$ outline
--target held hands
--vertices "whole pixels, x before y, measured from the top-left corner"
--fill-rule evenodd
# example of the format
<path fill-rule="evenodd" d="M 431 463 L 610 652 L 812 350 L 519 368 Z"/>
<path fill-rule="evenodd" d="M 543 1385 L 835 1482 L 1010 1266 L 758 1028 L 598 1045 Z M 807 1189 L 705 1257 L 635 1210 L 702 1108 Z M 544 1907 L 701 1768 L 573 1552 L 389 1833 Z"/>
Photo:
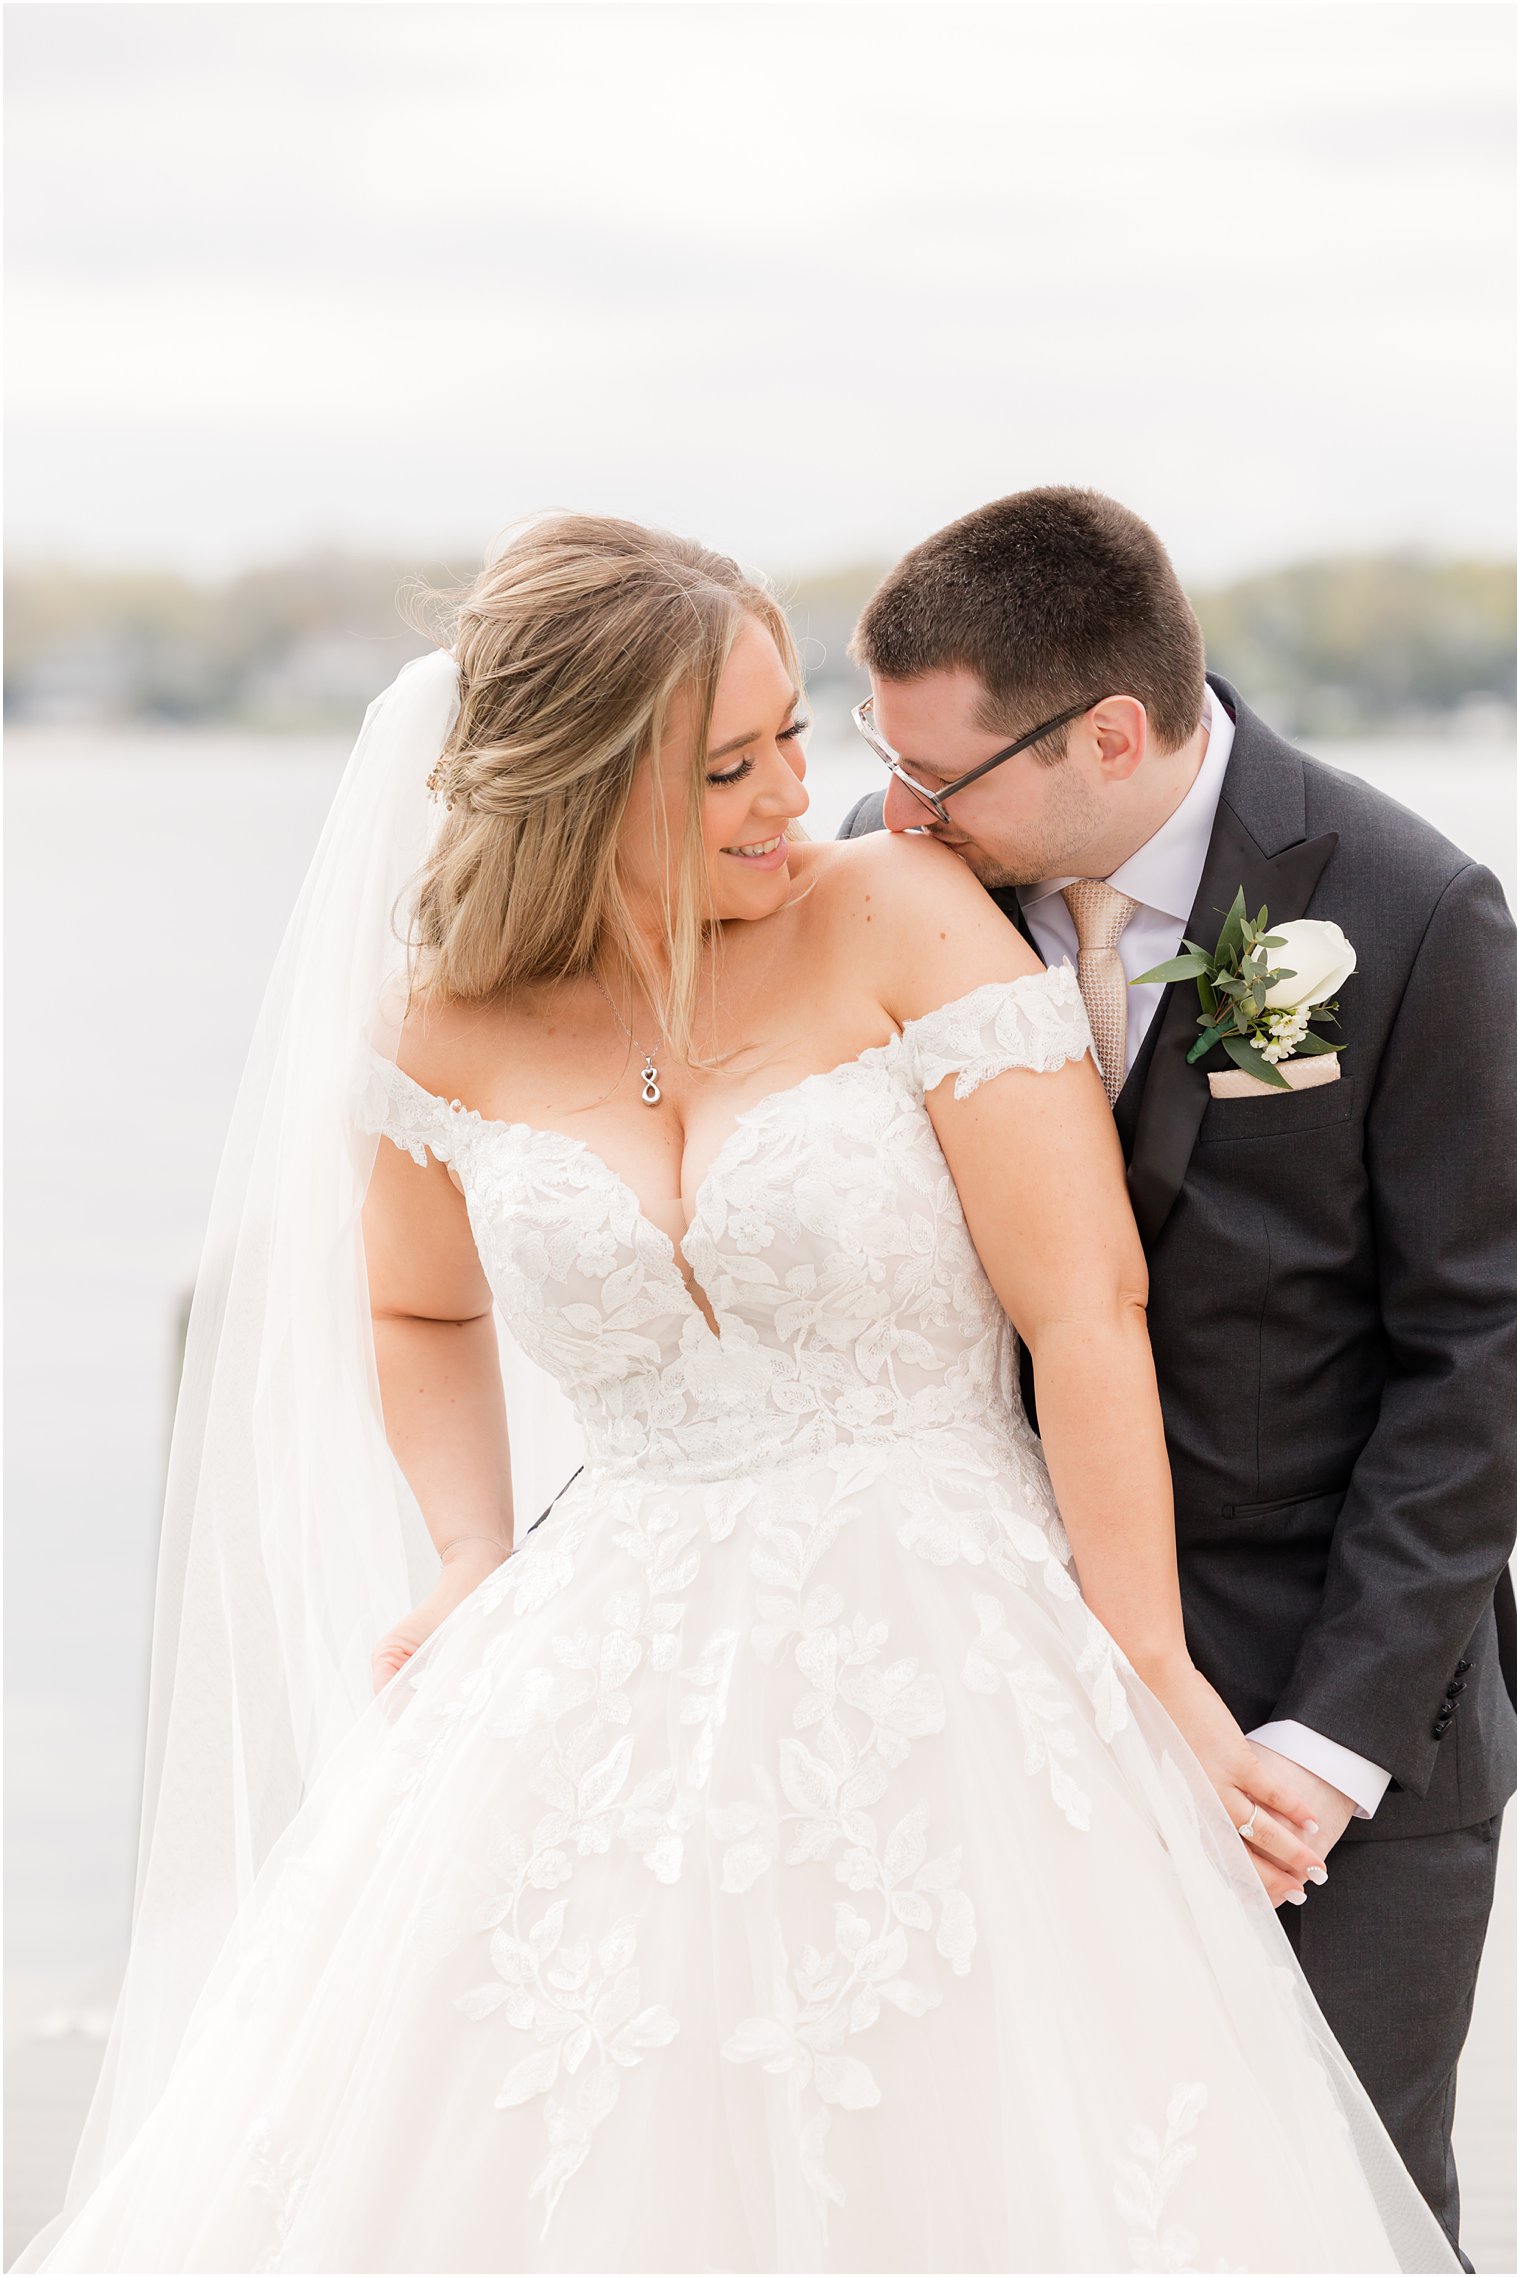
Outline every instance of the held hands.
<path fill-rule="evenodd" d="M 481 1537 L 466 1537 L 444 1551 L 438 1581 L 422 1601 L 378 1641 L 371 1654 L 373 1689 L 377 1695 L 428 1637 L 510 1552 L 510 1545 L 495 1545 Z"/>
<path fill-rule="evenodd" d="M 1311 1812 L 1318 1826 L 1313 1842 L 1325 1859 L 1344 1833 L 1354 1813 L 1354 1801 L 1341 1790 L 1290 1758 L 1255 1741 L 1248 1742 L 1268 1774 L 1277 1778 L 1296 1795 L 1301 1806 Z"/>
<path fill-rule="evenodd" d="M 1350 1816 L 1350 1802 L 1271 1750 L 1248 1740 L 1214 1688 L 1191 1663 L 1180 1663 L 1158 1673 L 1141 1673 L 1193 1749 L 1237 1829 L 1255 1818 L 1247 1852 L 1273 1904 L 1305 1902 L 1305 1880 L 1321 1883 L 1328 1879 L 1323 1858 Z M 1309 1787 L 1319 1787 L 1345 1807 L 1338 1822 L 1311 1804 Z"/>

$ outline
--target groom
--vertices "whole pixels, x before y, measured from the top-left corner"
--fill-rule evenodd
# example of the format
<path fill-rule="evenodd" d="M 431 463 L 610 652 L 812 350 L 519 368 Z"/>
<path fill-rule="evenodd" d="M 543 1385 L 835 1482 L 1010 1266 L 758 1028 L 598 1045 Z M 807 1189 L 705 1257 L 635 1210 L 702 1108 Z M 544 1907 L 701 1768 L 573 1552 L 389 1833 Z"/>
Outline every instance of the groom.
<path fill-rule="evenodd" d="M 1012 495 L 967 515 L 910 551 L 870 599 L 851 645 L 874 687 L 856 722 L 894 774 L 849 814 L 839 835 L 925 828 L 956 851 L 1045 961 L 1075 964 L 1121 1138 L 1150 1277 L 1149 1315 L 1173 1473 L 1183 1605 L 1193 1658 L 1313 1810 L 1330 1877 L 1280 1916 L 1317 1999 L 1432 2208 L 1456 2245 L 1459 2197 L 1450 2141 L 1456 2079 L 1491 1902 L 1502 1805 L 1514 1790 L 1512 1270 L 1514 926 L 1493 875 L 1387 796 L 1287 745 L 1204 662 L 1201 632 L 1158 537 L 1133 513 L 1092 490 L 1048 488 Z M 1339 925 L 1357 960 L 1338 997 L 1331 1080 L 1215 1096 L 1208 1074 L 1232 1069 L 1222 1044 L 1189 1065 L 1201 1007 L 1195 980 L 1133 983 L 1192 939 L 1212 950 L 1240 888 L 1249 914 Z"/>

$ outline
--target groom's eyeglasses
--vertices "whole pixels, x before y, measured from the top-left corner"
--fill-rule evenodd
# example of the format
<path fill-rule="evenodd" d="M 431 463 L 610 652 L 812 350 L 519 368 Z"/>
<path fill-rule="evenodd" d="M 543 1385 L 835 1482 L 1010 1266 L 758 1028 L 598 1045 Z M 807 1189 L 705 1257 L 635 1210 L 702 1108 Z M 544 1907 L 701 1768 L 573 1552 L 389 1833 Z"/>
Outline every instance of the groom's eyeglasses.
<path fill-rule="evenodd" d="M 1094 708 L 1103 698 L 1090 699 L 1048 719 L 973 768 L 943 785 L 938 794 L 929 790 L 908 772 L 901 758 L 875 729 L 873 711 L 874 697 L 868 697 L 852 711 L 852 721 L 874 753 L 942 825 L 951 823 L 944 802 L 1007 760 L 1035 744 L 1050 733 Z"/>

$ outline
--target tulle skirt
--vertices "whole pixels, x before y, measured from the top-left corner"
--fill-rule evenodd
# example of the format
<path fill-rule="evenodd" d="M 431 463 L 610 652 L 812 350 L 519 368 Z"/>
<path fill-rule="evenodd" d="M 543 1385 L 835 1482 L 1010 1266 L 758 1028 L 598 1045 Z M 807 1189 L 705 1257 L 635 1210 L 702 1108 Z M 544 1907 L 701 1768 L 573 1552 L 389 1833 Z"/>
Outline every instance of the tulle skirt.
<path fill-rule="evenodd" d="M 1176 1730 L 1081 1601 L 1032 1440 L 997 1435 L 845 1447 L 742 1477 L 655 1476 L 592 1466 L 398 1674 L 339 1746 L 265 1865 L 201 1999 L 167 2090 L 126 2152 L 32 2268 L 88 2271 L 1387 2271 L 1458 2267 L 1323 2021 L 1229 1821 Z"/>

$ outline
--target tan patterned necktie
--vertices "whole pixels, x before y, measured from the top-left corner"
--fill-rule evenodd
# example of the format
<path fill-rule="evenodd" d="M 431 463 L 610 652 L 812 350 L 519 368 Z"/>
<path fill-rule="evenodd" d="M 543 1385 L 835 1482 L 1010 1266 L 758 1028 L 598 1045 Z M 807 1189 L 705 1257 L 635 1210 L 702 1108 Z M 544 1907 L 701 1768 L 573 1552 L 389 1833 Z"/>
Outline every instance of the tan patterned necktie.
<path fill-rule="evenodd" d="M 1092 1031 L 1109 1103 L 1115 1102 L 1125 1077 L 1128 989 L 1117 942 L 1140 903 L 1102 879 L 1079 879 L 1061 889 L 1078 933 L 1078 986 Z"/>

